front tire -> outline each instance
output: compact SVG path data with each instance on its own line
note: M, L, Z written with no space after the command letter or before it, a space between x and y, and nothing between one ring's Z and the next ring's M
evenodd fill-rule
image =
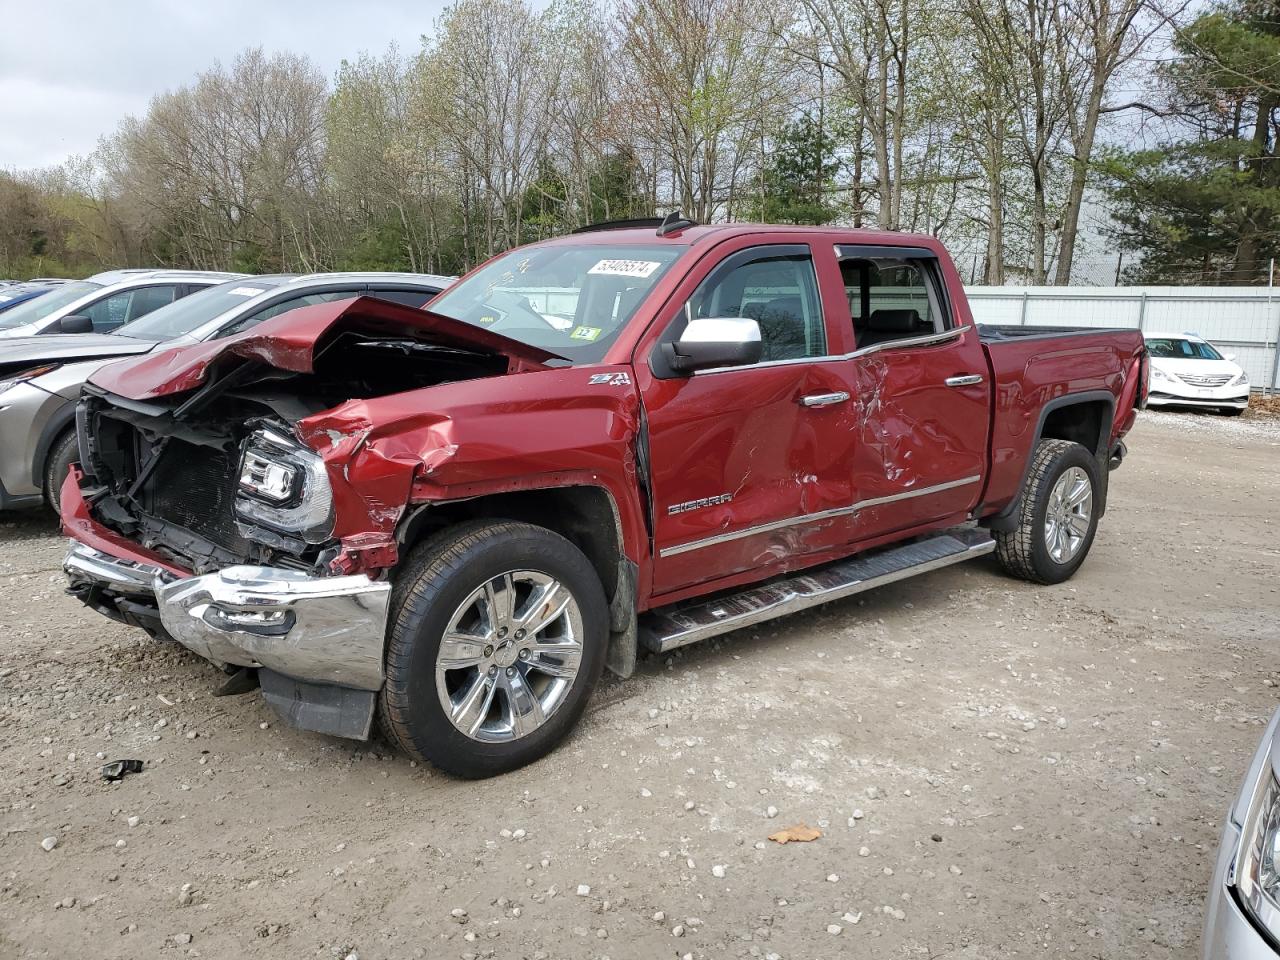
M1096 532L1101 489L1099 467L1096 459L1082 444L1056 439L1043 439L1035 448L1016 516L1018 525L1012 530L995 532L997 558L1007 572L1016 577L1041 584L1055 584L1069 579L1083 562L1091 547Z
M481 778L509 771L541 758L563 740L582 713L604 667L609 625L608 607L599 578L585 555L568 540L544 528L517 522L481 521L453 527L431 538L413 552L393 592L391 625L386 658L386 681L379 698L379 723L385 738L411 755L458 777Z
M60 516L60 493L71 465L79 461L79 452L77 434L73 428L62 434L54 443L49 452L45 467L43 496L47 505L56 515Z
M1241 416L1244 412L1244 408L1229 407L1220 408L1220 413L1227 416Z

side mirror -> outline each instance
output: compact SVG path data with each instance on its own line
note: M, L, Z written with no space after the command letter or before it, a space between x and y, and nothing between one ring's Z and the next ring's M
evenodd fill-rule
M1237 358L1235 354L1224 354L1224 359L1230 362L1235 362Z
M762 355L762 346L759 325L755 320L741 317L728 318L696 318L690 321L676 343L663 345L667 361L673 371L683 374L691 374L699 370L757 363Z
M69 315L61 318L58 325L60 333L90 333L93 329L92 319L84 315Z

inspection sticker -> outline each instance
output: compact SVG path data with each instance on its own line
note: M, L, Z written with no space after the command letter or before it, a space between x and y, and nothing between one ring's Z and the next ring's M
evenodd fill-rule
M246 287L237 287L230 291L230 295L249 297L255 296L264 292L264 288Z
M589 270L588 274L646 278L652 275L654 271L661 266L661 262L620 259L607 259L600 261Z
M603 331L601 328L586 326L577 326L569 334L570 339L592 342L598 339Z

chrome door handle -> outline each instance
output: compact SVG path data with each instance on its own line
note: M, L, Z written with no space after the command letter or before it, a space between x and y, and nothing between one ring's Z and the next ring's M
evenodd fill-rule
M850 393L841 391L828 393L808 395L804 396L800 399L800 403L805 406L812 408L828 406L844 402L850 400Z
M984 380L984 376L977 374L972 374L968 375L960 375L947 378L944 382L949 387L958 387L981 384Z

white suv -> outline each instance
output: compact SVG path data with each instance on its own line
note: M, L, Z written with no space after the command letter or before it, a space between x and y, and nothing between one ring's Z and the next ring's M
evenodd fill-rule
M71 333L107 333L160 307L210 286L246 276L238 273L136 269L103 272L84 280L65 283L43 295L0 314L0 337L4 339L42 334Z

